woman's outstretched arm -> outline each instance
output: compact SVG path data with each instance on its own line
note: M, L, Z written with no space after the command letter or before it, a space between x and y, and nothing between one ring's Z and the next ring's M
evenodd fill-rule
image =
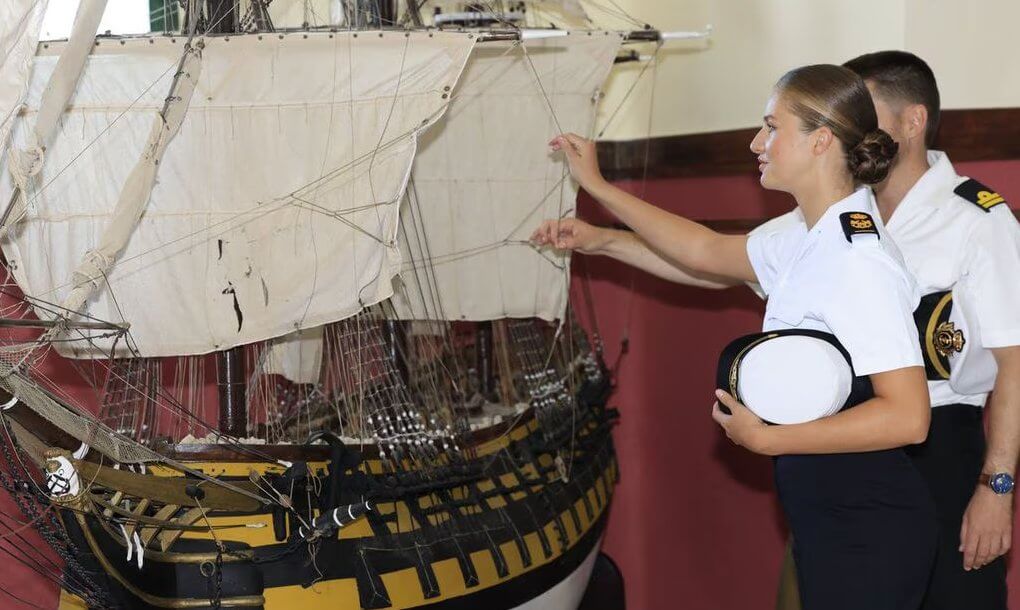
M568 132L556 137L550 144L554 150L563 151L567 158L571 173L580 186L621 221L634 230L648 246L667 260L697 274L707 274L740 281L757 281L756 276L747 254L745 235L727 235L716 232L698 223L673 214L640 199L607 182L599 170L594 142Z

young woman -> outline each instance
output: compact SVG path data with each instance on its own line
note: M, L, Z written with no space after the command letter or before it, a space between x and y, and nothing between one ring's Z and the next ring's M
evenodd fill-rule
M711 284L758 282L768 296L763 330L809 329L833 334L850 355L856 375L870 376L875 397L832 416L799 425L768 426L731 396L720 390L711 414L732 441L756 453L778 456L775 463L777 489L793 534L803 604L806 609L913 609L919 607L934 556L936 529L934 509L928 490L901 447L925 440L931 411L913 314L920 296L880 220L871 191L865 185L882 181L895 155L897 145L878 126L874 105L863 81L848 69L832 65L814 65L793 70L781 78L766 106L763 126L750 145L759 160L762 186L791 193L800 211L800 222L756 231L753 236L721 234L658 208L607 183L600 174L593 143L574 134L561 134L550 145L566 154L572 175L582 187L666 260ZM536 244L570 247L584 226L547 221L531 237Z

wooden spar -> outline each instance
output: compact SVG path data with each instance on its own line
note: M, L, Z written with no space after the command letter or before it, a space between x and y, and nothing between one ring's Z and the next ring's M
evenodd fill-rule
M65 324L69 328L74 329L97 330L105 330L121 332L125 332L129 329L130 325L126 323L122 324L118 324L100 321L77 321L71 322L60 319L55 320L22 319L20 318L0 318L0 328L8 327L21 328L51 328L58 325Z

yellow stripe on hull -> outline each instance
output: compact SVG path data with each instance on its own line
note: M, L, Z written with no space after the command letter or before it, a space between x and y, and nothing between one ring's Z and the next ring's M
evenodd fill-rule
M484 550L471 553L471 559L478 574L479 584L469 589L465 585L456 559L448 559L432 563L441 595L426 599L422 594L416 569L410 568L380 575L388 593L394 610L408 609L473 594L522 576L558 559L561 555L555 523L550 521L543 528L553 547L553 556L546 560L538 535L532 532L522 536L531 555L532 565L526 568L514 542L507 542L500 545L510 573L506 578L499 578L491 554ZM320 582L308 588L295 585L265 589L266 610L297 608L308 610L322 608L359 608L360 602L355 578ZM594 487L587 490L593 505L593 519L588 519L580 499L574 504L583 530L577 533L567 510L560 515L568 536L568 550L574 547L606 510L606 506L596 504ZM607 484L613 486L613 468L611 464L596 481L604 499Z
M533 531L521 534L533 562L526 568L515 542L509 541L499 545L507 564L509 575L500 579L491 553L487 550L472 551L470 558L478 576L479 584L470 588L466 588L457 559L446 559L431 563L441 592L438 597L424 598L416 569L412 568L379 574L395 610L412 608L474 594L523 576L560 558L562 554L556 522L551 520L542 527L552 546L552 556L546 559L538 534ZM267 610L359 608L361 603L355 578L346 578L319 582L307 588L299 585L266 588L263 594ZM606 511L615 481L615 460L611 460L592 486L583 490L593 508L592 519L588 518L583 499L579 497L573 505L582 530L577 532L569 510L559 514L567 537L566 550L573 549ZM276 544L270 515L262 515L255 519L250 516L224 517L210 517L212 525L240 525L248 523L264 523L262 527L219 530L217 535L222 539L237 541L256 547ZM341 538L372 537L371 529L363 519L340 530ZM59 610L82 610L86 608L79 598L62 591ZM189 532L186 537L211 539L211 535L201 532Z

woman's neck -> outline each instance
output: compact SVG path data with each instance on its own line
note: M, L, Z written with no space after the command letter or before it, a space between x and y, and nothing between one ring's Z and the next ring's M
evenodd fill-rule
M851 195L856 190L852 177L846 176L835 179L813 181L811 185L799 190L794 195L798 205L801 210L808 228L810 230L832 205Z

